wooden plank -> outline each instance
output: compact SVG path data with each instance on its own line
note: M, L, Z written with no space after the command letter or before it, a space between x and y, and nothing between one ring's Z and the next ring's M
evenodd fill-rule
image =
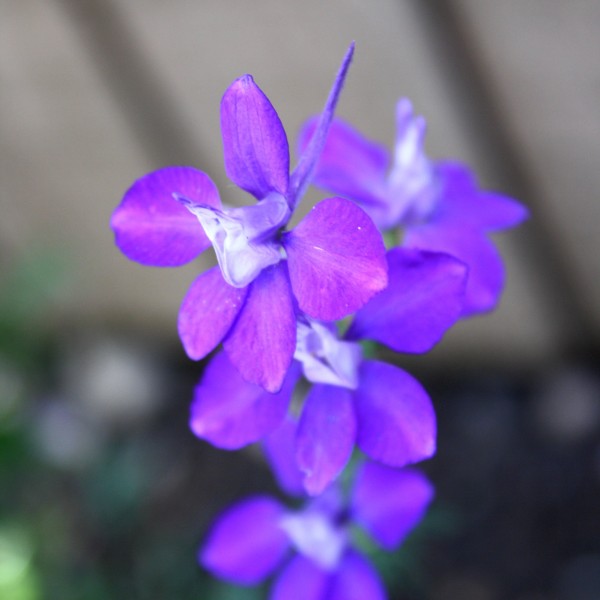
M14 257L31 246L61 248L69 258L68 268L72 270L72 286L64 299L63 316L69 320L119 314L139 323L153 322L172 332L179 300L173 298L183 294L192 275L174 270L160 278L150 269L136 266L124 259L114 246L109 225L110 214L133 179L151 168L150 155L136 143L130 128L110 90L106 88L89 56L83 50L76 32L55 3L42 0L24 0L3 6L0 22L0 73L2 108L0 117L1 193L0 246Z
M600 54L600 4L594 0L576 0L569 2L538 0L454 0L469 38L514 141L539 193L534 218L542 222L561 257L571 289L566 291L576 295L577 310L595 331L596 343L600 334L600 240L598 235L600 219L598 192L600 188L600 112L598 108L598 58ZM564 294L565 290L555 289L555 294Z

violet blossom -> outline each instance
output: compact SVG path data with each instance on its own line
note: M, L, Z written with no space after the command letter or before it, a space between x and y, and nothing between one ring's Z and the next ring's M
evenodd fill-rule
M271 600L382 600L386 598L384 586L368 558L355 546L356 529L362 529L381 547L389 551L396 549L422 518L433 496L433 488L425 476L414 469L398 470L367 462L359 466L349 496L345 497L340 486L332 486L321 496L308 502L299 510L289 509L277 500L268 496L253 496L231 507L218 518L199 553L199 562L215 576L240 585L255 585L279 570L270 593ZM271 454L279 458L271 463L281 485L290 495L302 495L290 452L295 424L288 420L269 441Z
M273 394L242 379L224 353L218 354L209 364L195 390L191 407L190 426L195 435L225 449L236 449L261 439L279 426L289 411L295 386L302 370L306 379L313 384L302 406L294 451L297 467L303 474L303 485L311 495L319 494L337 477L349 460L356 444L369 458L389 466L399 467L431 457L435 451L436 425L434 410L429 396L417 380L397 366L363 357L359 339L376 340L399 352L419 353L427 351L440 340L443 334L460 316L464 300L467 267L449 255L399 248L388 251L389 286L358 311L344 336L338 336L334 325L321 322L304 315L298 315L297 328L296 362L289 371L280 392Z
M183 301L178 318L179 335L189 358L201 360L221 342L229 360L246 380L273 392L279 391L291 363L296 345L296 310L325 321L342 318L361 307L388 283L382 238L368 216L351 201L337 197L323 200L292 230L285 229L307 185L322 148L353 52L353 44L344 59L311 142L302 154L295 170L290 174L288 141L276 111L249 74L235 80L225 93L221 103L221 123L226 173L232 181L259 201L251 206L223 208L216 187L206 174L191 167L167 167L151 173L132 184L111 219L117 245L128 258L150 266L179 266L188 262L212 245L220 265L201 274L193 283Z
M396 107L396 141L392 158L384 146L367 139L347 123L337 119L333 122L313 179L314 184L338 195L354 200L367 212L382 231L400 227L404 232L403 246L449 253L467 264L470 271L463 316L490 310L496 305L503 287L505 277L502 258L487 234L517 225L527 218L527 210L514 200L498 193L480 190L469 167L458 162L429 160L424 151L425 120L420 116L414 116L411 102L401 98ZM299 147L304 148L311 138L316 123L312 119L302 128Z

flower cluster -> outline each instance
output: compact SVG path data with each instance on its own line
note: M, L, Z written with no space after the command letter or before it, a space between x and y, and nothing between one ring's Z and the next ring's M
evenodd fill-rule
M221 124L227 177L256 200L245 207L223 206L216 186L206 174L192 167L169 167L150 173L133 184L111 218L117 246L129 259L151 266L180 266L212 246L219 264L196 277L182 303L178 321L179 334L189 358L200 360L222 345L207 365L193 395L190 424L193 433L219 447L234 450L265 439L267 455L285 490L311 496L304 510L293 513L271 498L259 497L245 501L222 516L201 553L201 563L219 577L251 585L273 571L292 547L299 555L286 565L273 588L273 598L310 598L384 598L383 588L369 563L352 546L349 531L353 522L360 524L385 548L395 547L420 518L433 493L424 475L406 467L433 456L436 446L436 421L431 399L418 381L399 367L372 357L375 342L401 353L425 353L460 319L495 307L504 281L502 261L487 234L518 224L528 216L525 209L512 199L478 189L466 165L428 159L423 150L425 124L404 98L396 105L397 137L392 159L381 145L370 141L333 115L355 47L350 46L320 116L308 120L299 136L299 162L290 173L289 142L275 109L250 75L241 76L226 90L221 103ZM317 203L294 228L288 225L310 183L335 194ZM337 479L356 452L368 459L358 471L350 497L341 496Z
M396 548L420 520L433 496L433 488L425 476L415 469L393 469L371 462L365 462L358 467L350 492L346 493L337 482L316 498L309 500L301 509L288 509L276 499L265 496L251 497L227 509L217 520L199 556L200 563L218 576L238 584L251 585L259 582L281 567L272 589L271 599L277 600L383 600L385 596L383 585L369 560L356 545L355 529L361 529L381 547L388 550ZM268 437L265 443L266 454L282 488L291 496L302 498L304 491L293 454L293 437L297 424L288 419L276 433Z

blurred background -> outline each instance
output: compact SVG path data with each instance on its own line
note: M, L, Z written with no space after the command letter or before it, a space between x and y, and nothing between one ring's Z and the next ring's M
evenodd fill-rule
M108 219L130 183L150 170L172 164L193 165L211 174L227 203L244 200L224 175L219 125L219 101L227 85L249 71L277 108L293 146L296 132L306 117L320 110L349 41L356 40L356 54L337 112L372 138L393 145L395 100L407 95L428 122L427 148L431 157L463 159L475 169L483 186L512 195L530 207L532 220L520 229L497 237L509 274L501 307L493 314L460 322L430 355L397 359L430 390L439 415L439 455L423 466L437 486L437 499L427 520L398 554L377 557L393 598L411 600L597 600L600 596L600 372L598 368L600 333L600 3L596 0L328 0L252 0L3 0L0 9L0 598L11 600L97 600L108 598L241 600L265 598L264 590L241 590L216 583L195 565L196 548L218 510L251 491L276 491L258 452L219 453L187 431L187 411L192 389L203 367L186 359L175 334L178 306L201 263L173 270L145 268L126 260L114 246Z

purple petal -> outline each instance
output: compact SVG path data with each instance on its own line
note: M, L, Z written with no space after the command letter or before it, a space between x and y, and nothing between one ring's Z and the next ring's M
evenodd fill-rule
M199 561L205 568L218 577L239 584L250 585L258 583L272 572L283 558L289 547L288 538L278 524L286 510L276 501L267 497L253 497L233 506L223 513L215 523L206 542L199 552Z
M326 596L327 600L386 600L387 596L382 583L376 571L366 558L354 551L349 551L346 555L334 577L329 592Z
M341 472L351 456L356 436L356 422L351 391L345 388L326 385L314 385L306 399L299 425L296 440L296 455L298 466L305 476L304 485L307 492L312 495L319 495L336 476Z
M357 444L370 458L391 466L399 467L431 457L435 453L436 439L436 422L434 410L429 397L418 381L404 371L390 364L373 361L365 361L362 365L360 373L360 384L354 395L358 426Z
M389 285L358 311L347 334L348 339L372 339L388 346L397 352L420 353L430 350L442 337L446 330L454 324L459 317L463 308L468 269L462 262L446 254L427 252L404 248L395 248L387 253Z
M263 447L265 454L273 472L277 479L280 488L290 495L295 496L299 496L304 495L303 476L296 463L295 446L297 423L292 417L287 417L279 427L264 439L263 443Z
M270 600L328 600L327 592L330 581L330 574L320 568L313 562L302 556L296 556L292 560L285 568L275 582L271 591Z
M516 226L528 218L528 211L524 206L512 199L503 195L478 189L473 173L466 165L446 161L435 163L435 173L441 185L439 206L432 217L436 222L451 226L472 227L489 231L494 231Z
M277 265L264 269L257 279L248 286L248 295L243 308L230 332L222 343L231 361L247 381L260 385L268 391L275 392L279 390L292 360L295 348L296 332L296 320L285 261Z
M226 354L222 352L214 357L206 368L200 383L196 386L190 412L190 427L196 436L206 440L218 447L231 450L236 449L257 441L278 427L284 419L290 403L293 389L299 375L299 368L290 369L281 390L275 394L267 392L259 386L245 381L231 364Z
M198 360L204 357L218 345L227 333L244 304L248 288L235 288L225 282L217 265L199 276L192 284L184 299L180 309L178 320L178 331L186 352L191 359Z
M138 180L129 188L120 204L115 210L111 219L111 226L115 233L115 243L127 257L144 265L157 266L180 266L190 261L211 245L198 221L184 206L175 200L174 194L185 196L200 203L220 208L220 201L217 188L206 174L191 167L167 167L151 173Z
M387 266L384 246L380 234L366 213L350 201L340 198L330 198L317 204L295 229L285 235L283 242L287 252L290 277L293 291L301 310L314 318L326 321L341 319L361 307L376 293L387 285Z
M450 254L467 265L469 269L462 316L491 310L496 306L504 285L505 275L502 259L494 245L482 232L472 229L457 226L451 227L436 223L428 225L407 228L405 236L405 246Z
M399 545L408 534L422 519L434 494L433 486L421 471L410 469L394 469L369 462L364 464L356 476L351 509L355 520L359 523L385 548L392 549Z
M352 42L345 55L323 110L318 120L316 118L311 133L310 140L307 140L305 146L300 153L300 160L291 177L291 185L294 196L292 203L292 210L309 184L318 160L322 153L327 139L329 129L337 103L354 51L354 42Z
M385 147L368 140L346 122L337 119L331 124L324 149L316 168L312 183L335 194L366 205L386 204L386 179L389 160L389 153ZM316 119L313 118L304 125L300 133L299 145L301 149L306 147L316 127Z
M232 181L258 199L262 199L272 192L277 192L284 195L288 192L289 172L289 150L286 135L281 122L274 108L266 96L256 84L251 75L244 75L232 83L223 96L221 103L221 123L226 173Z

